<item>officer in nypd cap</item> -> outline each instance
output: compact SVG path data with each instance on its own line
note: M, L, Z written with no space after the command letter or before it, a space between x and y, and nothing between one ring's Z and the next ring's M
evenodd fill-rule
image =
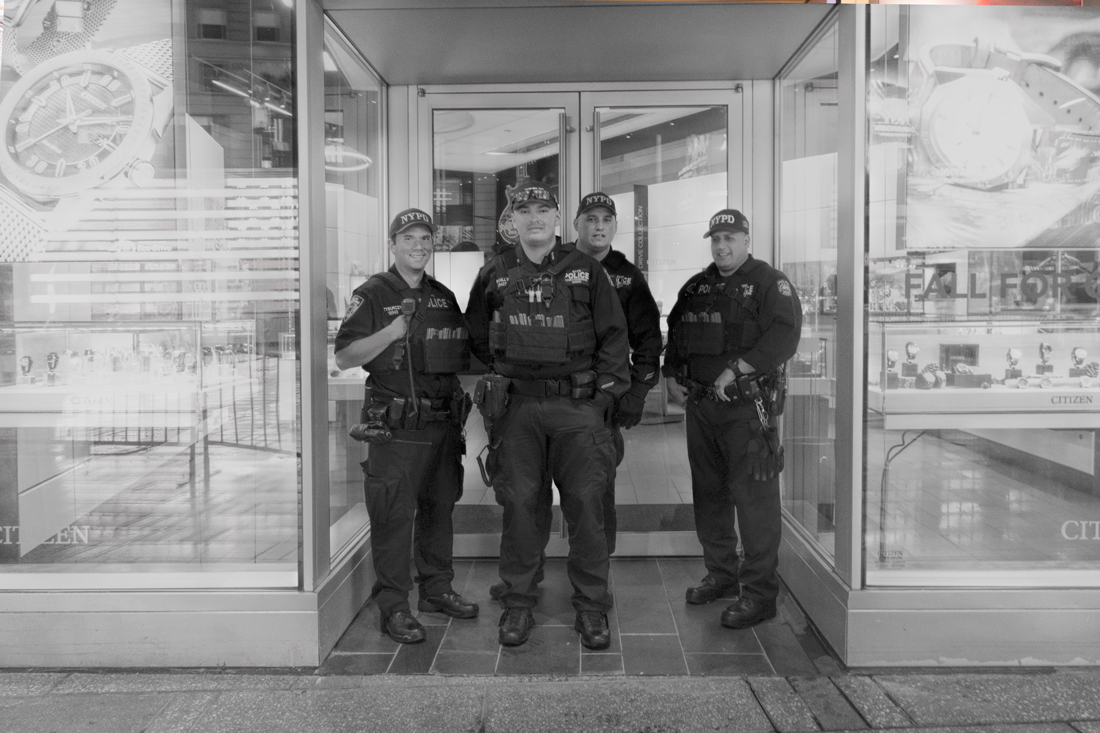
M489 436L497 467L491 478L496 499L504 507L499 569L501 582L499 640L506 647L526 643L534 625L532 610L539 598L536 577L549 536L549 524L541 519L550 500L550 476L560 491L562 513L569 529L568 576L573 587L574 627L586 648L601 649L611 644L607 616L613 602L609 587L609 557L603 523L603 497L615 467L610 418L616 401L630 386L627 330L622 308L607 274L600 262L555 238L560 216L557 199L543 183L527 182L513 190L511 207L519 244L496 255L480 270L471 291L467 313L474 353L493 370L480 381L474 396L481 410L485 384L504 387L508 397L504 411L493 415L494 426Z
M660 311L643 274L623 253L612 246L617 230L617 213L615 201L602 191L583 196L572 224L578 238L573 244L577 249L601 262L610 277L626 318L631 362L629 390L618 401L612 418L613 440L616 451L616 465L620 464L626 453L622 430L634 428L641 421L647 393L660 380L659 360L663 345L660 323ZM615 501L615 476L613 472L604 495L603 506L604 529L609 554L614 553L617 542L617 515ZM548 503L542 507L542 520L548 527L552 520L552 509ZM490 588L492 598L499 598L505 587L501 581ZM536 583L543 579L542 568L535 576Z
M464 441L462 428L471 406L455 374L469 367L469 337L463 316L452 291L425 272L434 250L433 235L436 229L430 216L417 208L397 213L389 227L389 248L394 263L386 272L375 274L355 290L335 340L335 362L341 370L361 366L367 373L362 419L351 435L369 443L368 460L364 462L366 506L371 523L372 558L377 577L372 593L380 612L381 631L400 643L423 642L426 637L424 626L410 613L408 595L413 585L409 562L414 560L419 591L418 609L463 619L477 617L479 606L454 592L452 509L462 493Z
M776 616L777 572L781 525L779 474L783 466L783 453L775 426L785 393L784 363L797 351L803 314L797 294L785 274L750 255L750 223L739 210L725 209L711 217L707 231L714 263L686 281L668 318L668 342L663 370L670 398L686 407L686 427L696 529L703 551L707 573L700 584L686 589L687 603L706 604L721 598L733 599L721 616L722 626L744 629ZM736 521L745 556L739 560Z

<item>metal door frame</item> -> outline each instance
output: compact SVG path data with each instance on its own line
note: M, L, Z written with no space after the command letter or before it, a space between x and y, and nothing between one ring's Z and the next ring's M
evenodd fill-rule
M726 82L679 84L669 83L604 85L600 84L549 84L518 87L489 85L432 86L417 89L416 119L410 122L410 147L416 147L415 183L411 188L422 202L431 202L434 165L432 123L434 109L487 109L560 108L566 110L560 151L562 164L561 230L564 240L570 241L572 215L582 194L596 189L597 166L594 158L597 150L595 112L597 107L620 106L727 106L727 205L737 206L760 222L771 220L771 196L761 196L761 204L769 211L753 211L753 191L770 191L771 180L763 183L753 178L752 94L754 82ZM662 532L619 532L616 556L701 556L702 550L694 531ZM490 557L499 555L499 533L454 535L454 557ZM563 533L553 533L545 553L554 558L568 555L568 541ZM773 142L771 125L757 131L756 147L764 146L770 151ZM755 154L763 160L770 160L770 152L757 150ZM770 101L762 109L771 115Z

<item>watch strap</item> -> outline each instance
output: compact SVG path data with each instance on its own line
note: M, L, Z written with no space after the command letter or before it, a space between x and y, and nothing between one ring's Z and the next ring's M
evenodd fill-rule
M1033 103L1053 118L1055 125L1072 127L1077 134L1100 134L1100 99L1059 72L1060 62L1046 55L1006 51L993 44L976 42L971 44L946 43L931 45L921 50L921 63L930 75L953 72L960 75L979 69L990 71L1014 82Z
M171 39L163 39L116 51L119 54L137 63L162 80L166 83L171 83L174 77L173 46Z
M14 69L23 75L36 66L54 57L62 54L86 49L116 5L117 0L91 0L82 17L82 29L77 32L59 32L58 27L58 15L55 7L51 7L43 20L43 29L40 35L21 51L17 50L16 35L10 28L4 31L4 55Z
M40 221L31 213L26 205L7 192L0 190L0 263L26 262L35 260L44 249L45 239L45 231Z

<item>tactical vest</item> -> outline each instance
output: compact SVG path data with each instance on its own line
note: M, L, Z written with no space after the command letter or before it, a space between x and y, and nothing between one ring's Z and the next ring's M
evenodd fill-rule
M501 294L503 301L490 324L489 345L493 355L513 364L558 365L595 354L596 348L596 334L592 318L576 319L572 313L571 302L580 301L591 307L591 292L588 284L568 284L562 272L580 263L582 255L575 249L570 251L556 264L539 273L526 272L519 264L517 255L511 254L516 262L510 264L506 258L508 282Z
M426 286L421 293L413 289L398 275L388 271L373 275L371 279L379 278L397 294L399 301L408 298L418 301L417 309L409 324L409 354L404 354L405 340L401 339L391 344L364 367L372 373L383 374L405 368L405 358L411 358L414 371L423 374L453 374L468 369L470 364L470 350L467 330L458 308L445 310L429 307L429 301L435 298L449 301L443 291L433 286L431 281L425 280Z
M739 284L730 285L721 280L705 277L694 283L694 289L690 295L686 295L681 319L676 328L677 347L681 354L715 356L726 355L735 356L750 350L760 338L759 317L759 302L737 291ZM752 287L761 287L758 283Z

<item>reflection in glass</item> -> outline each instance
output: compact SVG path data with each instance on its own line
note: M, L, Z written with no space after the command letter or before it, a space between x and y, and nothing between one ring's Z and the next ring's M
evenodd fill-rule
M368 524L360 463L366 460L366 445L352 440L348 434L352 425L359 423L364 393L364 372L359 367L342 371L335 365L334 342L342 319L352 301L354 291L370 275L384 270L388 264L382 205L382 168L384 86L334 28L327 25L323 58L325 73L325 167L326 187L328 367L329 420L328 424L329 472L330 552L333 558L346 548Z
M1094 585L1100 548L1080 518L1097 512L1100 408L1095 351L1098 339L1097 175L1094 128L1100 102L1073 81L1054 72L1057 62L1019 54L1062 54L1079 29L1080 13L1003 8L979 14L968 8L953 9L949 32L941 14L916 7L875 7L871 15L871 59L868 103L870 208L865 525L867 585ZM917 355L909 371L889 375L889 352L912 344ZM999 73L1010 64L1015 70L1010 78Z
M40 74L97 59L126 75L79 99L60 89L49 114L74 117L68 125L15 131L30 138L14 145L21 165L67 179L65 190L47 191L9 165L0 172L0 215L6 235L0 250L0 427L0 450L10 458L0 470L0 562L20 565L20 573L0 574L0 583L16 588L39 566L49 565L56 588L70 583L63 572L103 571L96 587L293 587L297 586L299 493L297 172L293 152L292 10L278 3L267 21L285 40L254 47L247 40L226 45L209 28L223 24L231 36L251 38L250 11L214 16L183 0L119 0L95 5L71 38L35 14L6 34L3 79L34 80ZM21 380L13 367L21 361L29 368ZM83 77L62 75L68 89ZM140 25L120 21L141 16Z
M837 88L838 63L837 30L835 23L811 43L797 63L781 78L778 91L779 121L779 265L798 291L803 307L803 331L799 351L788 365L789 393L782 426L788 466L782 475L783 506L793 520L829 556L833 556L835 531L835 369L837 298Z
M707 107L617 107L596 109L599 133L599 189L613 197L620 215L614 246L643 271L664 316L669 312L684 281L711 263L709 244L702 236L711 215L727 206L727 111L725 106Z

